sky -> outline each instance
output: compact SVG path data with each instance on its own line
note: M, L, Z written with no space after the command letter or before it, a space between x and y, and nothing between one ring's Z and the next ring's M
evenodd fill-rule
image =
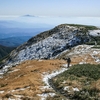
M0 0L0 15L3 16L1 15L10 16L23 15L30 14L28 15L44 16L53 16L70 17L77 17L75 16L80 17L100 17L100 0Z

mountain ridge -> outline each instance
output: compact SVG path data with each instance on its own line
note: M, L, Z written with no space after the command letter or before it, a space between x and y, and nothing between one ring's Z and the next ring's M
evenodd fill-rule
M88 30L91 30L98 29L98 28L94 26L90 26L69 24L63 24L59 25L52 29L48 31L43 32L35 36L30 39L24 44L20 46L12 52L11 53L7 59L3 61L8 65L15 65L22 62L22 61L34 59L52 59L54 58L65 50L73 47L77 45L83 44L89 41L90 39L90 37L88 33Z

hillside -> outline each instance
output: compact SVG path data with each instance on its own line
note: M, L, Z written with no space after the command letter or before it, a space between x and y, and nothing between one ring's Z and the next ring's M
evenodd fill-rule
M89 75L94 77L95 75L100 76L99 73L99 68L95 69L94 66L100 66L100 47L97 43L94 47L94 45L85 45L93 42L94 44L98 40L99 42L99 37L98 33L94 33L98 35L96 37L92 35L95 29L96 30L100 31L97 27L93 26L75 25L64 24L57 26L51 30L45 31L30 39L24 44L20 46L14 50L1 62L0 71L0 99L15 99L22 100L27 99L32 100L30 99L37 100L63 100L61 99L69 100L69 95L67 98L64 90L62 94L59 89L65 86L67 86L65 82L61 81L64 83L62 87L60 85L59 86L60 82L59 80L57 87L55 87L56 80L55 78L53 83L52 78L62 73L67 70L72 71L74 71L75 75L78 73L77 71L82 71L86 74L90 74L92 72L88 73L88 72L93 70L89 70L90 68L94 69L97 74L91 75ZM68 69L67 67L67 63L64 59L68 58L69 56L71 59L71 64L72 68ZM76 87L70 88L74 90L78 92L80 88ZM86 70L81 70L83 64L86 64L85 68ZM73 68L75 64L76 65L75 69L76 70L75 72ZM57 79L63 79L65 76L62 77ZM96 41L92 38L97 38L97 40ZM93 65L89 66L88 66L88 63ZM75 80L75 87L77 82ZM97 82L98 86L99 88L99 82ZM78 75L82 74L82 72L79 72L80 74ZM85 79L83 75L82 80L83 79ZM80 66L77 68L78 64ZM72 79L76 77L71 77ZM81 83L77 85L80 85L81 87ZM92 80L95 82L95 79Z
M20 46L11 53L8 58L4 61L2 62L4 62L8 65L15 65L23 61L31 59L51 59L56 58L56 56L60 55L62 52L75 46L86 43L90 41L91 37L88 32L90 31L88 30L95 30L93 29L97 30L96 29L98 30L98 28L94 26L75 25L71 26L73 25L62 24L58 26L57 26L54 28L48 31L43 32L32 38L24 44Z
M9 54L14 48L15 47L7 47L0 45L0 59L1 59Z
M43 81L42 78L43 80L44 75L48 72L50 73L55 70L60 69L60 66L65 63L65 61L57 60L31 60L24 62L21 64L15 67L9 68L8 72L2 76L2 73L0 73L0 98L1 100L4 99L4 100L9 99L24 100L24 99L26 100L27 99L32 100L30 99L35 100L41 100L38 98L42 98L41 97L37 95L40 94L45 93L46 89L45 89L47 86L46 85ZM47 89L48 93L50 92ZM45 88L44 87L45 86L46 86Z
M43 60L41 59L41 60L28 60L28 61L23 62L21 64L11 67L8 68L8 66L4 67L2 70L0 70L0 86L2 86L0 87L0 97L1 97L1 100L3 98L3 99L19 99L19 100L23 100L24 99L42 100L43 98L44 100L53 100L53 99L55 100L56 99L59 100L63 98L64 99L65 98L65 100L67 100L68 99L63 96L63 94L61 95L61 94L59 94L59 92L55 92L51 86L49 85L49 79L51 79L53 77L59 74L59 73L62 73L64 71L69 69L66 67L66 61L65 60L58 60L58 59L55 59L55 60L52 59L52 60ZM80 45L73 48L73 51L69 51L69 52L67 52L67 55L70 55L72 61L71 64L73 67L70 69L71 72L71 69L73 69L72 71L75 69L73 68L74 66L73 65L77 65L77 64L80 64L80 68L82 65L81 64L88 64L88 63L91 63L91 64L100 64L100 49L93 48L91 46L88 46L88 45ZM76 69L77 71L74 71L74 73L76 72L76 75L78 70L78 69ZM96 65L92 65L92 66L96 66ZM89 71L86 72L87 74ZM59 83L60 81L59 81L58 84L61 84ZM88 70L91 68L89 67L89 69ZM97 71L95 68L93 67ZM93 73L95 73L94 71ZM5 73L4 75L3 73ZM58 79L60 79L59 77ZM77 84L75 85L76 86Z

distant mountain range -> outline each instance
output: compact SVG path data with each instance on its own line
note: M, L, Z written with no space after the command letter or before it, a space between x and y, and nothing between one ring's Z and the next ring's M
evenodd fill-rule
M28 15L24 15L20 17L37 17L37 16L26 14Z
M18 37L12 37L1 39L0 40L0 44L4 46L11 47L16 47L24 43L30 38L32 37L30 36L22 36Z
M49 29L53 26L44 23L40 23L32 22L34 23L28 22L22 22L20 21L21 19L20 20L16 21L18 20L0 20L0 38L17 37L15 36L34 36L39 33ZM23 19L25 18L21 18ZM25 19L27 19L26 17Z

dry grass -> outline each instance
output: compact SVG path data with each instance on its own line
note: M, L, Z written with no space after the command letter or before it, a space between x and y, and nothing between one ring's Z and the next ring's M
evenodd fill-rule
M36 60L31 60L29 61L23 62L22 64L12 68L10 70L10 72L10 73L5 74L3 78L1 79L0 80L0 91L5 91L4 93L0 94L0 97L4 97L8 94L11 93L9 94L15 95L15 94L27 96L34 97L38 94L42 92L40 89L40 86L46 85L42 82L42 76L43 72L53 72L51 71L56 70L60 68L62 64L66 63L65 61L61 60L44 60L40 61ZM25 88L25 90L20 90L21 88ZM11 72L11 71L15 71L13 72ZM11 91L14 90L16 91ZM19 70L16 70L17 69ZM30 88L27 88L28 87Z

